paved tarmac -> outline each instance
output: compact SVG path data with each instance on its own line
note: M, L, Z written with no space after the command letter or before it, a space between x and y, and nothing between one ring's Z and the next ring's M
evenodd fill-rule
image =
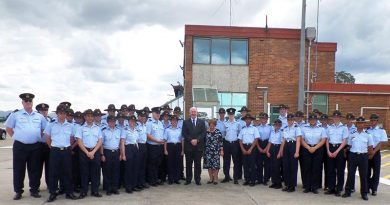
M72 201L64 199L64 196L59 196L55 202L50 204L87 204L96 205L109 203L114 204L155 205L184 205L212 204L215 205L246 205L259 204L263 205L270 204L282 204L286 205L299 204L390 204L390 185L380 184L378 196L369 196L369 202L361 200L359 192L352 194L352 197L346 199L338 197L324 195L322 190L318 195L311 193L306 194L302 192L301 183L299 180L298 190L293 193L286 193L279 190L271 189L262 185L258 185L254 187L250 187L239 185L234 185L233 183L213 185L206 184L208 179L207 170L202 170L202 185L200 186L193 184L187 186L183 185L170 185L166 184L155 188L154 187L141 192L130 194L125 193L122 188L121 194L117 196L106 196L102 191L103 197L101 198L88 197L82 200ZM4 141L0 141L0 204L18 204L22 205L29 204L44 204L49 195L44 180L42 180L41 191L42 198L36 199L29 196L28 187L27 174L25 184L25 192L21 201L13 201L12 168L12 139L8 138ZM390 174L390 170L388 166L382 168L382 176ZM359 191L359 179L356 177L356 187ZM386 157L383 162L386 164L390 157ZM390 154L389 150L382 153ZM224 175L220 172L220 179Z

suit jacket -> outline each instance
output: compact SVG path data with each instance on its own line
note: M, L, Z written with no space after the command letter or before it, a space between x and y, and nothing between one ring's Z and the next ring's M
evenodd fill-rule
M182 135L184 139L184 150L185 152L196 151L203 151L205 143L206 133L207 129L206 131L205 121L198 118L194 129L191 118L189 118L183 122L182 133ZM193 146L191 143L191 139L192 140L197 138L198 142L197 146Z

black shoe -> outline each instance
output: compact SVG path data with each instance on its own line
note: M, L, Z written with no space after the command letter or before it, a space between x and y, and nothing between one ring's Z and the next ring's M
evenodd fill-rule
M341 192L337 191L336 190L335 195L336 197L340 197L341 196Z
M136 192L143 190L141 189L140 189L136 187L131 189Z
M268 182L264 182L263 184L264 186L268 186Z
M328 191L329 190L327 186L326 188L325 186L324 191Z
M187 179L183 176L179 179L181 180L185 180Z
M361 196L363 200L367 201L368 199L368 198L367 194L365 194Z
M133 191L129 189L126 189L126 193L131 194L133 193Z
M290 189L288 187L284 187L282 190L282 191L286 192Z
M142 191L144 189L142 185L140 185L135 188L137 188Z
M246 181L242 184L245 186L249 185L249 181Z
M351 189L351 193L354 193L355 191L355 189Z
M277 189L281 189L282 187L282 185L276 185L272 188Z
M309 189L305 189L304 188L303 193L309 193L311 191Z
M200 183L202 182L198 181L197 180L196 185L200 186L202 184Z
M120 194L118 190L114 190L116 191L111 191L111 193L115 195L119 195Z
M103 196L97 192L96 193L92 193L91 196L92 196L99 198Z
M275 188L276 186L276 184L272 184L268 187L271 188Z
M317 189L315 189L311 191L313 192L312 193L316 194L320 194L319 193Z
M142 187L146 189L150 188L150 186L146 184L143 184Z
M256 184L263 184L263 182L258 180L257 179Z
M81 193L78 198L79 199L84 199L87 195L88 194L82 193Z
M67 199L76 200L77 198L73 193L71 194L66 194L65 198Z
M155 187L157 186L157 183L149 183L150 186Z
M371 193L372 196L377 196L377 191L372 191L372 195Z
M239 184L238 181L239 180L234 180L234 184Z
M112 192L108 191L106 191L106 195L109 196L113 195L112 194Z
M226 178L222 180L221 183L228 183L230 180L227 178Z
M16 193L13 199L14 200L20 200L22 197L22 193Z
M176 184L181 184L179 180L173 182Z
M56 196L58 195L55 194L50 194L49 198L48 198L47 202L52 202L56 200Z
M351 193L344 193L342 196L342 198L344 198L351 197Z
M255 186L255 184L256 183L252 182L248 185L251 187Z
M76 193L80 193L80 188L74 188L74 192Z
M295 192L295 188L294 187L290 187L287 191L288 193Z
M170 181L169 180L168 184L171 185L174 183Z
M186 181L184 184L184 185L188 185L192 183L190 181Z
M335 191L331 190L327 190L324 194L326 195L330 195L335 194Z
M30 195L34 198L41 198L41 195L37 192L32 192Z
M212 181L208 181L207 184L212 184L214 182Z

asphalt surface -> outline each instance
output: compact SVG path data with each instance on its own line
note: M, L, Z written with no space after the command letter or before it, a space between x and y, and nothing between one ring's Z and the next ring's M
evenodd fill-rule
M122 188L121 194L116 196L107 196L102 192L103 198L96 198L89 196L84 199L75 201L67 200L63 196L59 196L55 202L50 204L74 204L74 203L98 205L111 203L112 204L161 205L168 204L166 205L184 204L188 205L193 204L235 205L239 204L243 205L260 204L327 204L390 204L390 185L380 184L378 196L369 196L369 202L361 200L359 192L352 194L352 197L346 199L338 197L324 195L322 190L318 195L311 193L306 194L302 192L301 182L299 181L298 190L293 193L286 193L279 190L271 189L262 185L258 185L254 187L249 187L241 185L234 185L233 183L213 185L206 184L208 179L207 170L202 170L202 185L198 186L193 183L187 186L183 185L170 185L166 184L155 188L154 187L141 192L130 194L125 193ZM45 204L49 195L44 180L42 180L41 191L42 198L36 199L29 196L27 174L25 182L25 192L21 201L13 201L12 168L12 139L8 138L0 143L0 204ZM385 164L390 161L390 151L383 151L382 156L382 165L386 165L382 167L382 177L386 176L390 174L390 167ZM356 177L356 189L359 190L359 179ZM224 176L220 171L220 180Z

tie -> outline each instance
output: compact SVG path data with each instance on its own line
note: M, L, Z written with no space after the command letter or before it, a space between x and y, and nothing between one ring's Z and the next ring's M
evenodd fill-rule
M192 120L193 127L194 129L196 125L195 124L195 119Z

